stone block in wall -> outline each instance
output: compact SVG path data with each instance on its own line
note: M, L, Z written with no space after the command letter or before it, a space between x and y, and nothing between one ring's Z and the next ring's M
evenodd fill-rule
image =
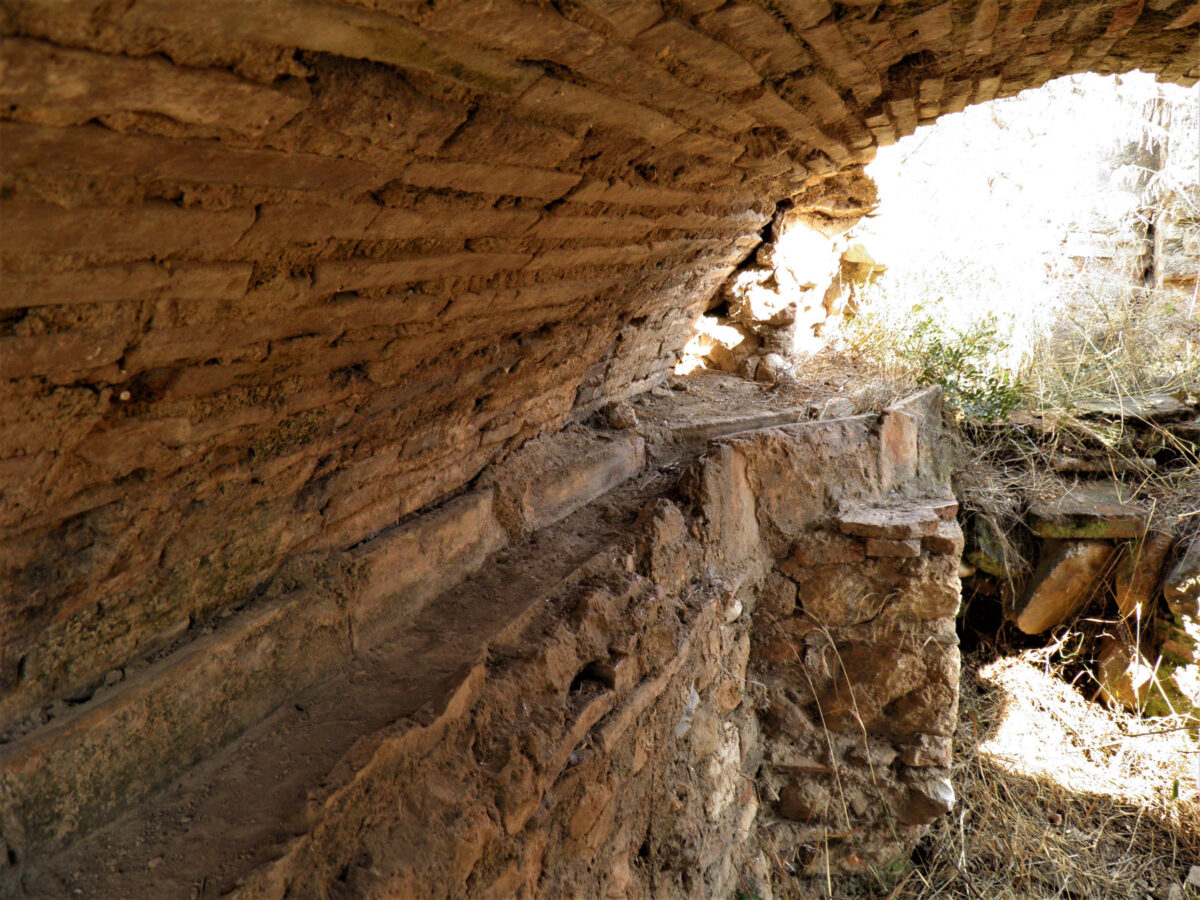
M595 439L585 433L563 432L556 436L529 443L495 470L488 478L496 493L496 515L510 535L526 534L554 523L639 472L645 464L645 441L637 434L621 434Z
M357 640L365 640L383 628L394 627L417 611L423 603L464 578L507 541L494 512L494 496L492 490L478 490L451 500L438 509L390 529L354 549L353 557L362 569L363 586L349 609Z
M300 191L361 191L382 186L391 179L391 174L355 160L327 158L312 154L226 147L218 142L116 133L95 125L58 128L3 121L0 125L0 161L7 168L52 179L65 170L101 183L123 183L129 180L146 184L189 184L270 188Z
M843 533L872 540L920 540L934 535L941 523L941 519L934 510L922 505L900 501L893 505L852 509L839 515L837 519L837 526Z

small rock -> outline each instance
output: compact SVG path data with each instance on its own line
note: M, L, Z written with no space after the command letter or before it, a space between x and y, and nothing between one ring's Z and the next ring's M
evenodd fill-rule
M1192 865L1189 870L1188 875L1185 881L1185 886L1200 888L1200 865Z
M1101 577L1112 555L1112 545L1106 541L1068 541L1046 540L1043 544L1039 562L1024 593L1015 606L1013 620L1021 631L1027 634L1038 634L1070 620L1091 597L1093 588Z
M119 669L112 669L105 674L104 681L105 686L111 687L121 681L124 677L123 671Z
M825 813L830 801L829 793L816 784L807 781L800 783L791 782L783 787L779 796L778 809L781 815L794 821L809 822L820 818Z
M917 734L899 748L901 761L906 765L914 768L927 767L948 767L952 760L952 741L950 737L926 734Z
M724 619L727 624L732 624L739 619L743 611L743 605L741 599L735 595L725 613Z
M1141 506L1122 500L1118 486L1111 482L1075 485L1055 500L1030 504L1028 520L1031 531L1039 537L1065 539L1120 539L1137 538L1144 534L1148 523L1147 513Z
M930 823L951 811L956 801L954 790L947 779L939 778L932 778L911 784L904 802L898 810L898 820L909 825L922 825Z
M784 377L791 374L789 368L783 357L774 353L767 353L760 361L756 370L755 379L760 382L771 384L776 384Z
M639 421L632 405L627 400L608 405L605 410L605 415L609 426L615 429L629 429L637 427Z

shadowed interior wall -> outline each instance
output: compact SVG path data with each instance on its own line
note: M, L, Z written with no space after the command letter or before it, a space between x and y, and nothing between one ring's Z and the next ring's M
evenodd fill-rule
M112 668L153 653L264 592L284 561L300 553L344 550L466 486L489 463L532 437L652 385L670 370L707 300L757 245L781 201L832 212L862 206L838 174L936 116L1077 71L1151 70L1188 85L1200 75L1200 2L1185 0L865 3L631 0L317 3L286 0L181 4L164 0L8 0L0 11L0 206L3 285L0 289L0 585L0 734L51 703L84 699Z

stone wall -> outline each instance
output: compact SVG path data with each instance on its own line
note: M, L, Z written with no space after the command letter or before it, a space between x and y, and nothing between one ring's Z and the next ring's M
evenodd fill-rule
M3 289L0 293L0 529L0 733L26 727L55 703L81 703L106 679L275 590L286 561L315 550L345 550L465 487L486 465L536 435L652 384L670 369L710 297L758 242L778 202L872 156L873 148L965 104L1015 92L1069 71L1146 68L1187 84L1195 79L1200 12L1192 0L879 4L592 0L563 7L504 0L427 3L220 0L193 7L157 0L9 0L0 11Z
M240 612L196 643L108 687L67 715L21 737L0 753L0 817L9 863L0 887L39 896L200 896L469 896L710 897L747 888L767 898L785 873L853 872L892 861L954 800L945 776L957 697L958 534L942 437L940 396L932 390L879 414L759 428L753 415L686 423L669 438L705 454L643 469L648 453L640 435L578 429L528 447L459 499L364 546L356 573L291 572L294 593ZM394 628L373 632L370 617L389 605Z

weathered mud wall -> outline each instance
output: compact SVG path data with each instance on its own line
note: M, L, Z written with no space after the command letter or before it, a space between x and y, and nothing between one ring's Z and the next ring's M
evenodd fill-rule
M757 243L775 203L942 113L1071 71L1146 68L1183 82L1195 80L1200 11L1192 0L908 4L583 2L563 8L504 0L430 3L216 2L8 0L0 10L3 289L0 293L0 529L0 732L36 719L50 703L83 701L102 680L269 591L284 561L310 549L346 549L466 485L490 461L570 417L648 386L670 368L704 302Z

